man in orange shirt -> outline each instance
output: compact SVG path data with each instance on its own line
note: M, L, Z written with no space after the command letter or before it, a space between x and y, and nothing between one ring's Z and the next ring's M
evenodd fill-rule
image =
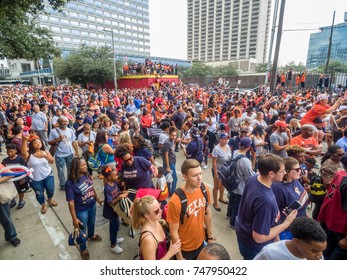
M206 229L208 242L214 242L214 238L212 232L211 212L208 206L210 204L211 198L209 188L205 185L205 189L207 193L207 202L206 200L201 187L202 183L202 172L199 161L192 159L186 159L181 166L181 170L185 183L181 188L187 199L187 207L182 224L180 218L182 203L179 197L175 191L168 204L167 222L170 224L170 233L173 244L180 239L182 244L180 252L175 256L180 260L184 259L195 260L205 245L205 227Z
M342 104L343 104L343 99L341 98L332 106L331 107L327 105L328 101L328 97L327 94L319 94L317 97L317 101L313 106L303 117L300 121L301 125L309 124L313 124L313 120L317 118L321 118L324 119L326 114L329 114L334 111Z
M312 125L308 124L302 126L301 131L301 135L299 135L293 138L292 139L290 144L293 145L297 145L303 147L306 151L307 154L312 155L321 155L322 151L322 149L320 145L319 146L317 141L313 136L312 138L313 133L313 129Z

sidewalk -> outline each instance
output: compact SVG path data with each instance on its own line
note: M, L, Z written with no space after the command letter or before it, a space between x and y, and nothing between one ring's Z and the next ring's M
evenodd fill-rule
M60 190L58 186L58 179L55 165L51 165L55 176L55 182L56 188L54 199L60 204L55 207L49 207L47 212L44 216L40 213L41 207L37 202L33 191L25 194L24 200L27 202L22 209L18 210L15 205L11 210L11 215L17 231L18 238L22 241L20 247L14 247L10 242L5 242L3 229L0 225L0 260L81 260L80 254L76 247L72 246L68 246L68 236L73 229L71 217L65 197L65 192ZM124 251L120 254L116 254L110 251L109 232L108 221L102 217L102 206L98 205L95 232L103 238L102 242L94 242L88 241L87 246L91 256L91 260L132 260L134 256L138 253L138 233L134 239L128 236L128 227L122 226L119 232L119 236L124 237L125 241L120 245ZM221 204L222 212L217 212L211 207L214 235L219 243L226 247L232 259L237 260L241 259L238 248L235 231L228 226L228 221L225 217L226 209L227 205ZM213 181L210 168L203 170L204 176L204 181L211 186ZM103 190L102 181L97 178L94 182L97 193L103 198ZM177 170L179 170L182 162L184 158L181 150L177 156ZM181 175L179 171L178 174L178 186L182 184ZM157 158L157 162L161 164L161 160ZM6 156L0 156L0 161Z

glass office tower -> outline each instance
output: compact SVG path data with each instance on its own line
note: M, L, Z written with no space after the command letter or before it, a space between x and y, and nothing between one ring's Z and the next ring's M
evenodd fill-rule
M82 44L90 46L103 46L107 45L112 47L112 36L111 32L105 32L104 29L113 31L116 56L128 56L135 55L148 57L150 54L149 12L149 7L148 0L80 0L68 2L61 13L49 9L49 15L44 15L40 17L40 25L51 29L54 36L54 40L62 50L63 54L77 48Z
M325 64L327 60L328 49L329 45L329 41L331 30L331 26L327 26L323 27L320 27L321 32L311 34L310 37L308 52L306 64L309 69L313 69ZM345 22L334 26L333 31L331 52L330 61L339 61L343 63L347 64L347 11L345 14Z

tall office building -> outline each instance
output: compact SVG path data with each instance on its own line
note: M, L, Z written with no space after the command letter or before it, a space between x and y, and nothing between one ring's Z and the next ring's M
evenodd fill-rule
M197 60L213 64L220 64L217 62L240 61L248 61L262 63L266 61L269 28L271 8L271 0L188 0L188 60ZM245 65L239 63L237 68L247 71Z
M116 55L131 55L150 56L149 10L148 0L80 0L69 2L63 9L62 13L50 10L48 15L44 15L40 17L40 25L48 28L52 30L54 40L63 51L67 51L78 48L82 43L91 46L103 46L107 45L112 47L112 37L111 33L102 30L113 30Z
M329 40L331 32L331 26L326 26L324 27L320 27L320 32L311 34L310 38L308 51L306 65L309 69L313 69L326 64L329 45ZM343 63L347 64L347 12L345 12L344 17L344 23L341 23L334 26L333 31L331 53L330 57L330 61L339 61Z

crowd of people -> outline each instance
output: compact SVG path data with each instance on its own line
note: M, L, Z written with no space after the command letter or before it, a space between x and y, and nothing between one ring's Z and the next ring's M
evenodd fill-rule
M154 61L154 62L150 59L145 59L144 63L137 62L129 64L126 61L122 68L122 74L125 75L157 75L161 76L166 75L178 75L178 72L179 68L178 64L172 65L174 64L162 63L161 61L157 62Z
M15 186L19 194L18 210L24 207L25 193L33 188L43 216L47 211L47 204L56 208L58 204L54 199L54 181L66 194L67 204L75 230L83 232L88 238L79 245L82 259L91 259L86 240L101 241L101 236L95 232L96 203L103 205L103 215L109 222L110 251L121 255L124 238L117 235L121 220L113 209L116 204L127 199L132 202L132 225L139 230L140 259L202 259L209 252L216 252L225 259L231 258L221 244L212 247L217 238L213 235L212 215L223 215L220 203L228 205L226 214L231 230L235 230L240 253L244 259L347 259L347 228L346 191L336 183L336 176L347 175L347 104L344 94L303 87L295 92L285 86L269 94L265 85L259 86L257 92L232 90L221 85L207 86L162 83L160 87L91 91L75 86L42 87L38 86L1 88L0 97L0 123L2 139L7 151L0 150L7 157L1 162L5 166L18 163L34 169L33 176L27 180L17 181ZM17 203L14 197L11 201L0 202L0 220L5 232L5 238L15 246L21 244L9 212ZM231 158L237 158L235 176L238 187L228 192L217 172ZM202 169L211 169L213 180L212 194L203 181ZM96 193L93 181L98 175L104 185L104 198ZM140 189L157 190L162 196L136 196ZM184 182L182 186L177 186L177 168L181 171ZM176 163L179 150L186 159L180 167ZM99 160L100 168L94 169L89 161L95 157ZM330 203L331 197L341 197L341 203ZM162 165L156 166L155 156L161 157ZM52 163L56 166L58 178L53 176ZM313 191L318 185L323 193L319 195ZM0 177L1 184L12 176ZM169 228L162 227L162 217ZM341 214L336 217L330 215L335 211ZM156 65L146 61L145 67Z

